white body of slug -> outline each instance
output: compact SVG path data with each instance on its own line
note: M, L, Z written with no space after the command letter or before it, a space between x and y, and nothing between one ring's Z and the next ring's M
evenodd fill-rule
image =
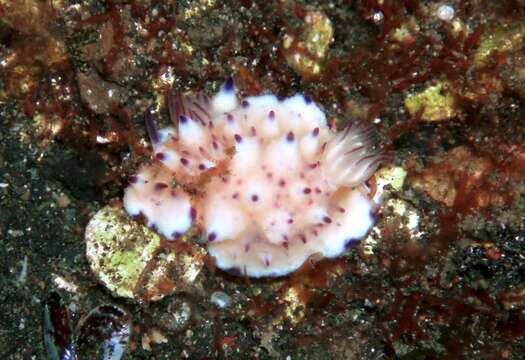
M143 217L148 225L170 240L175 240L193 225L199 226L208 241L208 249L219 268L238 274L256 277L285 275L296 270L313 254L331 257L339 256L351 243L364 237L374 222L373 214L376 204L369 199L364 183L385 158L371 148L367 132L358 127L349 127L340 132L334 132L328 127L324 113L306 96L298 95L282 100L270 95L250 97L238 102L231 79L214 98L209 98L200 94L194 96L168 95L168 103L174 127L157 131L152 116L147 112L146 119L155 155L151 164L143 166L131 180L124 197L124 206L130 215Z

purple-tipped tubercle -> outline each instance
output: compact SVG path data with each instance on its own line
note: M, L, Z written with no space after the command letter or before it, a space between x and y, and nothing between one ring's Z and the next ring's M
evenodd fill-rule
M230 92L234 91L234 81L233 77L229 77L225 83L224 86L224 90L228 92Z

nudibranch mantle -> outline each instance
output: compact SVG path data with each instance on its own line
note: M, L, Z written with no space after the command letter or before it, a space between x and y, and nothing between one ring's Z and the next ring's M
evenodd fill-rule
M324 114L309 97L300 94L282 100L272 95L253 96L238 102L233 80L229 79L215 96L210 98L200 93L192 96L170 93L166 99L174 127L157 130L153 116L148 110L145 118L154 153L151 162L141 167L125 191L124 206L130 215L141 218L152 228L169 240L176 240L192 226L197 226L206 238L210 255L216 258L216 267L237 274L256 277L285 275L298 269L311 255L318 254L331 258L340 255L349 245L365 236L374 222L373 214L377 206L364 183L375 171L384 159L381 153L372 149L369 139L369 130L352 125L339 132L330 130Z

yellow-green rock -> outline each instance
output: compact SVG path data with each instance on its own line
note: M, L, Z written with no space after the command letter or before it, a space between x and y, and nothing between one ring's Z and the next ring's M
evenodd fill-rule
M139 299L143 301L156 301L176 291L198 291L202 285L196 281L204 265L205 250L191 243L190 239L195 236L194 228L177 241L162 240L160 236L145 226L131 219L122 208L106 206L95 214L88 224L85 232L86 250L86 255L92 271L97 277L115 296Z
M390 185L393 191L401 191L407 175L407 173L405 169L401 167L392 165L388 165L378 170L375 175L378 191L383 189L386 185Z
M302 76L307 78L318 75L322 69L322 63L325 57L330 44L333 40L333 27L329 18L323 13L319 11L309 11L304 18L304 24L303 28L298 36L293 33L288 33L284 36L282 44L287 63L293 69Z
M449 119L457 115L456 99L455 95L446 89L442 83L438 83L428 87L422 92L409 96L405 101L405 107L412 117L416 115L421 111L421 119L427 121L439 121Z
M159 247L161 239L157 234L146 227L130 219L122 209L106 206L96 213L88 224L85 232L86 248L86 255L92 271L105 286L116 296L131 298L135 297L135 289L140 277L148 263L153 257L155 250Z

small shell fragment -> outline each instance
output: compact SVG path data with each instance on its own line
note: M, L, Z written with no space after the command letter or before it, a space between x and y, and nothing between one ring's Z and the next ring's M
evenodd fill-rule
M102 305L93 309L79 322L77 331L78 335L77 340L79 351L83 356L83 358L90 359L117 360L121 359L127 348L131 332L131 317L126 311L119 307L114 305Z
M49 359L56 360L63 360L74 359L76 352L73 332L69 312L65 303L57 292L51 292L46 300L44 304L43 321L43 335L44 343Z
M219 308L223 309L226 308L230 307L232 303L232 300L230 296L224 292L220 291L216 291L211 294L210 301Z

